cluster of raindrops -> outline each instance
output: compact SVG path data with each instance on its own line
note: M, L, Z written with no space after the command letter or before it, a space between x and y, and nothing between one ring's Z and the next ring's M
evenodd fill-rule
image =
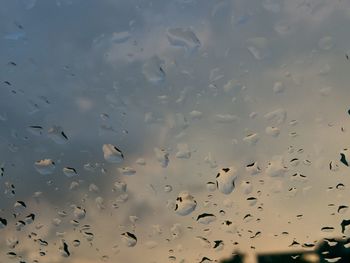
M241 250L248 253L261 252L274 246L280 249L309 251L318 248L321 238L328 245L321 253L327 262L338 262L341 258L333 255L332 248L340 246L350 248L350 214L347 189L349 183L350 145L347 134L350 124L350 111L345 100L347 94L334 79L338 78L338 55L344 44L336 44L336 37L325 34L310 42L312 49L293 58L284 54L279 47L293 41L299 29L296 25L298 20L314 26L320 8L312 1L299 1L295 5L269 0L263 0L254 8L225 1L215 1L210 4L209 21L195 21L193 26L185 26L186 20L149 29L148 18L156 24L163 19L161 15L152 15L152 4L137 3L135 13L146 10L142 17L128 21L126 30L96 29L87 37L79 35L79 43L89 40L89 44L79 49L82 53L58 59L52 54L47 54L54 62L47 64L37 51L26 58L18 56L33 45L36 33L16 21L4 26L2 41L10 59L2 66L0 100L0 190L2 194L0 205L0 261L25 263L80 262L92 256L104 262L133 262L137 256L151 262L218 262L225 257L233 256ZM261 13L273 18L266 30L247 30L258 23ZM176 0L173 5L183 11L201 5L193 0ZM20 1L27 13L39 6L39 0ZM74 5L74 1L56 0L55 7L64 9ZM223 24L230 26L221 42L216 39L222 32ZM60 46L66 53L71 51L73 41ZM141 33L137 25L143 20L146 32ZM342 59L349 60L349 51L344 51ZM289 15L295 9L298 15Z

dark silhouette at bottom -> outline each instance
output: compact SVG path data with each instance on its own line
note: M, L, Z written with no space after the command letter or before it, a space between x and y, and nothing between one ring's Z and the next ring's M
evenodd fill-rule
M286 252L279 253L259 254L256 255L256 262L259 263L327 263L331 262L338 263L350 263L350 238L336 238L332 239L325 239L316 246L314 250L305 250ZM246 259L245 255L240 253L236 253L232 258L222 261L222 263L245 263Z

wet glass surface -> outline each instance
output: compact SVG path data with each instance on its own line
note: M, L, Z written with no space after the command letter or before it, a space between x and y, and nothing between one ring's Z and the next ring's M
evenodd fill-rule
M350 170L349 36L350 2L343 0L252 0L176 0L172 1L110 0L2 0L0 13L0 262L86 263L104 262L219 262L235 253L266 255L270 253L311 253L324 237L330 248L323 255L327 262L342 262L330 249L340 244L347 249L350 232L349 196ZM310 255L309 262L320 262Z

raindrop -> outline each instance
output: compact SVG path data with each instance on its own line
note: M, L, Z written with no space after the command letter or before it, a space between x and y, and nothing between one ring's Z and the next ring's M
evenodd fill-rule
M202 224L206 224L204 225L210 224L210 223L215 221L216 220L216 216L213 214L208 213L204 213L199 215L198 214L196 221Z
M123 161L124 157L123 153L115 146L111 144L104 144L102 148L104 156L104 158L107 162L114 163L120 163Z
M176 199L175 210L178 215L185 216L193 212L195 209L197 205L197 203L193 196L188 193L189 192L184 191L180 193Z
M124 244L128 247L134 247L137 243L137 238L134 234L129 232L126 232L121 234L121 239L123 243Z
M182 47L191 52L194 51L200 47L201 45L200 41L192 30L188 28L169 28L167 32L167 36L169 43L173 46L178 47Z
M266 127L265 131L267 135L274 137L278 137L280 133L280 129L276 127L273 127L270 126Z
M60 126L52 126L48 131L47 136L55 142L55 143L60 144L64 144L68 141L68 137L67 136L64 132Z
M272 160L268 163L268 165L266 169L266 174L272 177L276 177L285 176L283 175L287 172L287 168L284 165L282 156L273 156Z
M154 56L151 58L143 64L142 71L143 74L148 81L153 84L158 84L164 81L166 76L166 74L163 68L163 61L156 56Z
M41 174L44 175L48 175L53 173L55 169L55 163L50 159L44 159L42 160L36 161L34 164L35 169Z
M1 229L7 226L7 220L3 218L0 217L0 229Z
M216 177L216 181L218 190L222 193L225 194L229 194L233 191L235 186L234 181L237 177L237 170L234 168L236 167L231 167L227 168L222 168L218 173Z
M161 167L166 168L168 166L169 162L169 154L166 150L157 148L154 148L154 152L156 156L157 161L161 164Z
M69 167L64 167L63 170L63 172L68 178L73 177L78 175L78 174L75 168Z
M349 162L350 154L348 149L344 149L340 154L341 156L340 160L344 165L349 166Z
M165 185L164 188L164 192L169 193L172 191L172 186L170 185Z
M130 167L127 166L127 167L118 168L118 171L122 174L128 176L130 176L136 174L136 170L134 168Z
M62 256L65 257L69 257L70 255L70 253L67 243L62 240L62 243L59 249L61 253Z

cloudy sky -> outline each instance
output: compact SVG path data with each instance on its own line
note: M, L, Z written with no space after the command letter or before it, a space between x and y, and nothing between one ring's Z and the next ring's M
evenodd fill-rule
M350 160L349 115L350 29L350 2L343 0L238 0L175 0L171 1L113 0L3 0L0 9L0 163L2 170L0 178L0 244L1 262L139 262L202 262L203 256L213 261L228 257L237 250L247 254L305 248L305 244L314 244L323 237L340 237L350 232L342 232L341 221L350 218L348 210L350 171L346 164ZM300 244L291 247L294 240ZM36 215L31 223L30 214Z

